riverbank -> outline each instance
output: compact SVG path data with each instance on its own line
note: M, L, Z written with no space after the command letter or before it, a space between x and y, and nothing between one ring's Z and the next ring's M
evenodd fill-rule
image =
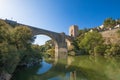
M22 69L31 67L37 65L41 62L42 62L42 58L41 60L35 61L27 64L27 63L17 65L17 66L13 73L11 74L10 74L6 72L1 72L0 75L0 80L13 80L13 78L12 78L16 73Z
M18 65L11 77L12 78L8 80L14 80L14 78L15 74L22 70L35 66L39 65L42 61L42 59L40 59L40 60L32 62L27 64L28 63L20 64Z

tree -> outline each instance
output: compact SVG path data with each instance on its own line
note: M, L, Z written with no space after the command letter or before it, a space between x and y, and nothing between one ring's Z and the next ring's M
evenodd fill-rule
M37 62L41 60L42 59L43 53L42 53L39 45L31 45L31 47L26 51L26 55L25 53L22 59L21 58L20 64L27 63L25 64L29 64Z
M29 27L23 26L17 26L19 27L15 27L12 31L13 43L16 47L18 50L23 50L21 49L25 50L27 46L29 46L34 40L33 36L32 35L31 29L27 28Z
M91 32L86 33L86 34L79 44L79 48L85 50L85 52L89 53L93 53L94 52L94 48L99 45L102 45L103 43L103 39L101 34L97 32L93 32L95 31Z
M117 26L119 24L120 26L120 19L117 19L116 24L117 22Z
M113 56L120 55L120 45L118 44L109 44L111 45L107 45L110 47L106 49L105 54L105 55L109 56Z
M51 49L55 47L53 40L49 40L45 42L45 47L46 51L49 49Z
M14 25L14 28L13 25L7 24L4 20L0 20L0 74L4 72L7 73L11 73L9 74L13 73L13 72L18 64L21 62L24 63L24 61L28 62L32 60L33 61L37 61L38 63L39 59L42 59L42 55L40 51L41 51L40 47L35 45L32 45L32 41L33 42L35 38L32 34L31 29L25 26L21 26L17 25L19 26Z
M5 41L9 42L10 38L10 27L8 26L4 23L0 23L0 42L1 44L4 40Z
M72 43L72 44L74 47L74 51L82 50L81 49L79 46L80 43L83 38L84 38L85 34L86 32L87 34L87 29L83 29L85 30L79 30L79 36L77 37L76 38Z
M84 34L90 30L86 28L82 30L77 31L79 32L78 33L79 36Z
M0 63L1 67L0 67L2 70L3 71L10 73L12 73L16 67L16 66L20 60L18 51L17 50L15 46L11 45L10 46L7 42L3 42L5 43L0 44L0 50L1 48L0 53L1 51L0 56Z
M97 45L94 49L94 54L97 55L104 55L106 49L106 45Z
M55 49L53 48L49 49L45 52L50 55L50 57L54 58L55 56Z
M46 55L44 56L48 56L49 54L49 57L56 57L54 56L55 54L55 46L53 40L49 40L47 41L46 41L44 46Z
M112 28L116 25L116 21L115 20L111 18L106 18L108 19L105 19L103 24L105 28Z
M19 61L19 55L15 46L10 44L11 42L12 36L10 36L11 34L10 30L14 29L9 25L3 21L1 19L0 21L0 72L1 74L4 70L4 72L12 73L14 70L16 66L16 65Z

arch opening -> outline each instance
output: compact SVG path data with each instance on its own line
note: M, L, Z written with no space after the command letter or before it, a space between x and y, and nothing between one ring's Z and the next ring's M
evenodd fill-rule
M41 52L48 57L50 57L55 58L58 54L58 44L56 40L55 39L55 38L51 37L53 36L50 36L43 34L34 35L36 36L35 42L32 44L36 44L40 46L42 50Z

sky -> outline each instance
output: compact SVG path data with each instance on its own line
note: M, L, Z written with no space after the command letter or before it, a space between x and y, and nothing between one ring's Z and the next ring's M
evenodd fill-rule
M60 32L65 32L65 34L68 34L69 28L72 25L78 25L79 27L79 29L90 28L98 26L100 26L106 18L112 17L114 19L120 18L120 0L0 0L0 18L5 19L7 18L8 19L16 21L23 24L29 25L40 28L52 31L62 33ZM41 35L42 36L37 36L37 39L35 40L35 44L44 44L45 40L51 39L49 37Z

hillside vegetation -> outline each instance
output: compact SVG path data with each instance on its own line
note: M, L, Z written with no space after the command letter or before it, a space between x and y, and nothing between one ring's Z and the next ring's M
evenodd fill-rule
M78 53L83 54L98 55L111 56L115 56L120 55L120 19L116 20L115 20L111 18L107 18L103 23L102 27L98 27L91 29L79 30L79 35L73 42L74 47L73 50Z

